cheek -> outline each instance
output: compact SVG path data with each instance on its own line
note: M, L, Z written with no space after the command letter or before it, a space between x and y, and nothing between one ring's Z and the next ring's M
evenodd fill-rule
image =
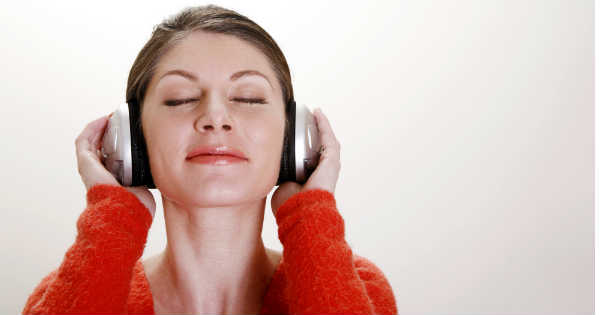
M182 148L185 148L183 141L185 141L184 132L182 129L183 124L166 124L166 119L149 122L152 126L151 130L144 130L144 134L146 141L147 147L150 157L150 165L154 175L158 175L166 171L166 168L173 167L178 164L172 162L176 160L183 160L185 157L182 152Z
M281 153L283 141L284 125L283 118L273 117L273 118L257 121L248 126L246 133L250 143L250 149L254 151L256 157L269 164L271 164L275 161L279 161Z

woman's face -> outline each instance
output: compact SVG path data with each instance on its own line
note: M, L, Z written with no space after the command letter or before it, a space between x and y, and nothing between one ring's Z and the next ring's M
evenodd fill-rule
M232 36L198 31L189 35L169 50L160 60L146 93L141 117L154 181L164 197L175 203L190 206L227 206L265 198L276 183L279 172L285 124L285 113L281 89L267 59L262 52L250 44ZM186 157L199 146L224 145L241 151L246 157L247 161L222 165L196 163ZM189 100L178 105L168 106L174 100ZM182 71L168 74L172 70Z

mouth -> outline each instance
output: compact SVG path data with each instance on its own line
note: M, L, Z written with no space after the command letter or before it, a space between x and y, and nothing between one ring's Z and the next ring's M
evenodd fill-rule
M186 158L186 161L203 164L209 164L224 165L228 164L244 162L248 161L248 159L243 152L234 148L223 145L214 145L210 146L203 146L196 148L189 153Z

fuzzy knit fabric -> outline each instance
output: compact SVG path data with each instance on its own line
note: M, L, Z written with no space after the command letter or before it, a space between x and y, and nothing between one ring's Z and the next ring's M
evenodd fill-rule
M46 275L35 288L25 303L22 314L154 314L152 295L141 260L152 218L148 210L133 193L120 186L95 185L87 193L87 206L77 221L77 234L75 242L67 251L60 266ZM397 314L396 304L391 286L380 269L364 257L353 254L344 237L344 222L336 207L334 196L326 190L309 190L292 195L276 212L279 238L283 246L282 259L275 272L264 295L261 314Z

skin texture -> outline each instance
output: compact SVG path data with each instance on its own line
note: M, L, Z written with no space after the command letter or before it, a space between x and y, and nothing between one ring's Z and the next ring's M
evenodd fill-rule
M275 267L262 242L261 235L266 197L276 182L279 170L279 161L282 148L285 116L281 90L265 56L250 44L230 36L195 31L163 55L145 96L142 120L154 181L162 196L168 242L165 251L153 259L148 266L148 275L157 313L257 313L260 309L262 296ZM241 150L249 160L228 165L213 165L190 163L185 157L199 145L225 145ZM195 81L180 75L163 75L173 69L182 69L195 75ZM231 80L231 75L244 70L258 71L266 76L248 75ZM167 100L191 98L195 101L171 107L164 105ZM235 100L239 98L263 98L266 104L250 104Z
M278 165L282 148L285 116L281 90L267 60L260 51L249 44L231 36L201 32L191 34L169 51L161 60L147 91L142 114L142 122L149 153L151 170L156 184L166 201L178 206L199 207L225 207L242 204L255 203L266 196L276 182L279 169ZM199 145L224 144L240 150L249 158L249 162L217 167L185 162L187 154ZM169 75L159 78L166 72L175 69L183 69L196 75L199 81L195 82L179 75ZM247 75L231 81L230 76L240 70L255 70L265 74L271 83L256 75ZM198 100L175 106L167 106L163 104L167 100L193 98ZM233 99L240 98L264 98L267 104L247 104Z
M276 183L279 171L285 124L285 114L281 88L266 57L254 46L233 36L198 31L189 35L169 50L161 59L146 92L142 114L142 122L154 181L162 196L167 237L167 246L163 252L143 262L153 296L156 314L183 313L258 313L268 284L281 258L281 253L265 248L261 236L266 198ZM318 109L315 114L324 146L319 165L304 186L290 182L280 185L273 195L272 204L273 212L296 192L311 189L324 189L333 193L340 169L339 156L339 144L325 116ZM193 149L202 145L227 145L243 152L248 161L227 165L213 165L192 163L185 159ZM154 200L148 190L134 191L145 204L154 205ZM232 80L232 75L244 70L255 70L265 75L245 75ZM175 68L193 74L194 80L181 75L164 75ZM193 100L176 106L166 106L165 101L189 99ZM241 102L239 98L264 99L264 104Z

